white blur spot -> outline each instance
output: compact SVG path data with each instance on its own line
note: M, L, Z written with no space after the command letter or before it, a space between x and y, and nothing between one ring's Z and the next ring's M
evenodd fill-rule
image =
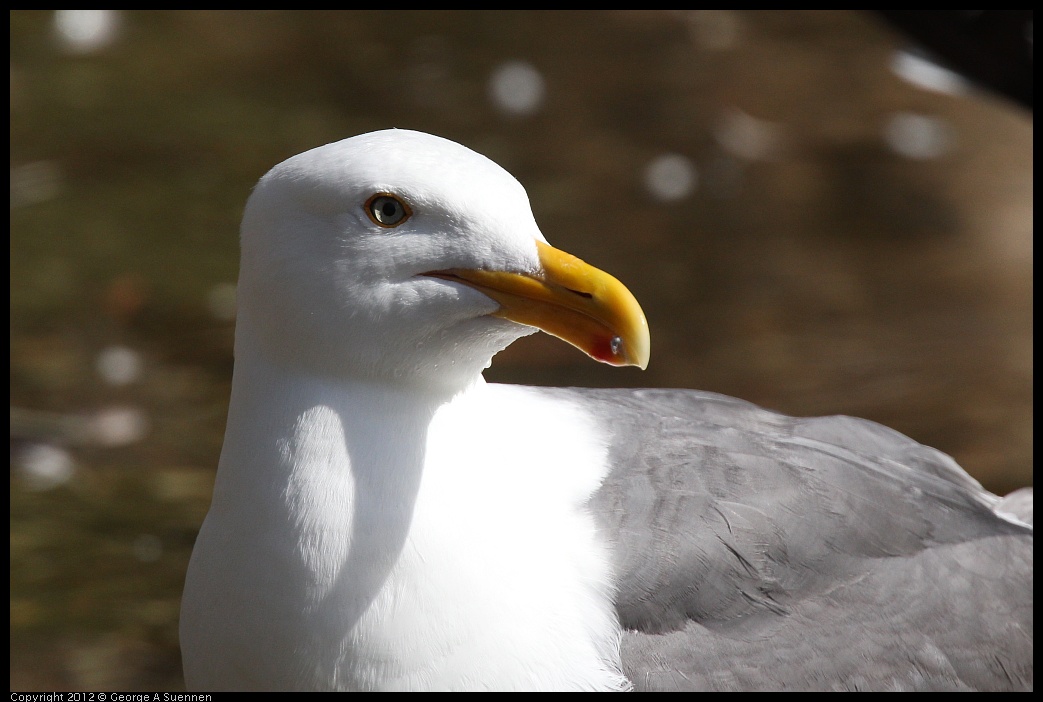
M503 63L493 71L489 84L489 93L494 104L502 111L511 115L524 116L535 113L540 107L543 101L545 92L545 82L540 72L529 63L518 61Z
M968 82L960 75L918 54L907 51L897 51L892 59L891 66L892 72L909 83L924 89L949 94L962 94L968 91Z
M74 473L75 465L71 456L65 449L45 444L37 444L28 447L19 454L18 461L18 467L27 487L31 490L38 491L43 491L52 489L62 485L69 481Z
M695 190L698 184L698 174L694 166L689 159L678 154L671 153L662 155L652 160L645 169L644 176L644 183L649 192L657 199L661 201L675 201L685 198Z
M128 445L136 442L143 438L148 431L149 423L145 414L141 409L130 407L111 407L100 411L91 418L91 436L97 444L108 447L115 447Z
M724 50L734 47L739 37L741 22L739 15L733 10L697 10L688 13L688 21L689 29L693 42L700 48L708 50Z
M152 563L157 561L161 558L163 551L163 545L161 540L153 534L141 534L134 540L133 547L134 556L141 562L146 563Z
M899 155L913 160L931 160L943 156L952 150L954 141L953 131L943 119L910 113L897 113L890 118L884 128L884 139L888 146Z
M120 21L119 11L114 10L56 10L54 16L54 28L59 39L66 48L77 53L90 53L106 47L114 41L118 32Z
M11 207L30 205L50 200L56 197L60 191L62 182L61 173L57 163L50 161L38 161L11 168L10 173L10 201Z
M733 155L749 161L762 160L772 157L780 150L782 139L782 130L777 124L754 117L738 109L725 110L714 128L714 137L722 148Z
M231 283L222 283L214 286L208 293L207 305L211 315L215 318L224 321L231 321L235 319L237 307L236 296L236 285Z
M103 380L112 385L120 386L128 384L138 379L141 373L142 363L140 355L135 351L126 347L118 346L105 347L99 354L96 361L96 370Z

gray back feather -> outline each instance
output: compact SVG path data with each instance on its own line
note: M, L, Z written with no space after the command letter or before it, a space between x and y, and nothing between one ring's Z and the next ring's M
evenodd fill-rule
M546 389L562 399L580 403L607 425L613 470L589 505L616 555L619 618L628 631L623 642L624 667L638 689L1022 689L1032 686L1032 537L1030 489L1000 503L947 456L873 422L848 417L796 418L770 412L736 399L697 391Z

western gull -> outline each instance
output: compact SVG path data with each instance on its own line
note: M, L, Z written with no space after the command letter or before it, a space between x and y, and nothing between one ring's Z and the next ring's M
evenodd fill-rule
M1032 687L1032 501L1030 488L1004 500L986 491L949 457L873 422L848 417L792 418L722 395L689 390L619 390L524 387L486 383L481 375L495 353L525 335L544 329L607 364L645 366L650 352L647 325L638 303L619 281L545 242L520 182L492 161L454 142L419 132L392 129L356 136L291 157L260 179L244 210L233 382L227 427L211 505L190 560L182 605L180 633L186 683L193 690L484 690L1023 689Z

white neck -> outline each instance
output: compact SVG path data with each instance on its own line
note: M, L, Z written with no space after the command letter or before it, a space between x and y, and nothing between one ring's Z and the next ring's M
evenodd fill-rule
M205 639L190 649L208 652L185 666L190 686L283 688L402 689L529 689L542 685L550 689L617 689L626 685L618 669L618 629L611 603L610 567L583 503L604 476L604 446L586 443L562 429L577 421L569 409L544 402L528 389L486 385L482 380L454 397L351 380L309 376L253 358L238 358L227 432L211 509L193 557L185 599L204 602L183 615L182 635ZM558 449L536 455L527 443L538 433L540 444ZM207 573L206 582L193 582L193 570ZM191 587L208 588L206 594L189 597Z

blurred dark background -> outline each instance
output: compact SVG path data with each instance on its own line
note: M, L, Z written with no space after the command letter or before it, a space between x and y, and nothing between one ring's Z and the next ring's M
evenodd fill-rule
M876 14L849 12L212 12L14 11L11 16L11 689L173 689L182 686L177 638L179 596L188 555L205 512L220 449L231 375L238 222L251 186L272 165L298 152L355 134L391 126L429 131L461 142L500 163L523 182L548 240L621 278L642 302L652 328L652 358L647 372L603 367L545 334L527 338L496 358L489 379L522 383L691 387L731 394L792 414L852 414L880 421L952 455L989 488L1002 493L1032 482L1032 100L982 89L925 58L906 33ZM1031 84L1031 15L1025 35Z

